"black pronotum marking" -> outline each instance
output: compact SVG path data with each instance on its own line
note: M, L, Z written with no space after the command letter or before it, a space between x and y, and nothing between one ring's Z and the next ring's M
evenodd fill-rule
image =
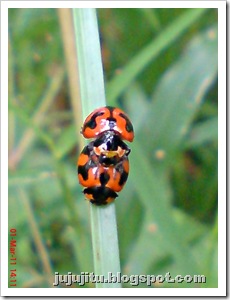
M94 147L98 147L103 144L107 145L105 150L110 151L116 151L118 148L119 147L125 150L127 150L128 154L130 153L130 149L129 148L120 138L120 137L113 132L112 131L108 131L99 136L93 143Z
M112 130L116 124L116 118L115 120L112 116L114 108L115 107L107 106L108 110L109 109L111 117L107 118L107 119L109 122L110 129ZM129 119L124 113L120 113L119 116L121 116L124 120L125 118L126 124L126 128L127 132L133 132L133 128L132 124Z

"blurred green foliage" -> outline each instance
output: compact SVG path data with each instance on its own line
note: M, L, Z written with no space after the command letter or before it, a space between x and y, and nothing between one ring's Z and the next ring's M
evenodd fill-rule
M131 147L130 162L131 168L129 180L116 202L122 274L164 274L169 271L171 276L202 274L208 278L206 284L184 283L155 283L152 287L218 287L217 266L217 79L217 9L204 10L173 42L167 44L167 34L172 26L176 28L179 18L181 26L189 9L99 9L98 14L104 71L107 89L108 103L122 107L133 121L136 137ZM77 180L75 164L79 150L69 98L68 84L65 75L65 60L57 11L53 9L9 9L9 228L17 228L17 287L49 287L55 271L61 274L87 272L93 272L88 209ZM159 40L159 36L166 41L166 45L155 57L146 52L149 57L146 63L123 91L116 84L118 77L129 72L128 64L149 44ZM113 100L111 92L112 85L117 95ZM126 283L123 287L133 287ZM138 287L147 287L143 284Z

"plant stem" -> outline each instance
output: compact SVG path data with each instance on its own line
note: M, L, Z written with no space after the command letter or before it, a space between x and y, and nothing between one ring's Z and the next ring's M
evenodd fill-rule
M59 90L60 90L61 84L64 78L64 72L62 69L58 69L51 82L44 96L41 100L40 105L36 110L31 120L35 125L39 126L42 122L46 113L55 99L55 97ZM23 157L23 156L33 142L36 135L33 129L29 128L24 132L23 136L19 142L18 146L9 155L9 167L11 170L16 168L18 164ZM12 105L14 102L12 98L12 100Z
M66 63L68 74L68 78L70 94L70 98L74 116L74 120L76 127L76 134L81 134L79 129L81 125L81 102L75 99L80 99L79 80L79 74L77 71L77 60L75 47L74 34L73 21L72 14L72 10L68 8L59 8L58 11L59 21L61 29Z
M95 9L73 9L74 23L76 43L78 67L82 107L83 119L96 108L101 106L105 106L105 97L103 73L99 37L96 13ZM108 278L108 271L115 275L120 271L119 250L118 245L117 228L114 203L113 203L104 207L100 207L90 204L91 221L93 252L95 274L100 275L104 275L104 278ZM111 287L121 287L120 283L96 283L96 287L108 288Z

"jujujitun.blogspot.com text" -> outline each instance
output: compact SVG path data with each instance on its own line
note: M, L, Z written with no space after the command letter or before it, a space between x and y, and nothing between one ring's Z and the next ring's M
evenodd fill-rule
M170 272L168 272L164 275L123 275L118 271L116 275L111 272L108 272L108 276L106 277L103 275L95 275L92 271L91 273L87 272L82 272L77 275L73 275L72 272L68 272L68 274L62 275L58 273L60 272L55 272L53 286L57 286L65 284L66 286L70 286L76 283L80 286L84 286L87 283L128 283L132 286L137 286L142 283L147 284L145 285L150 286L155 283L165 283L163 282L172 283L184 283L182 282L189 283L206 283L206 276L202 275L187 275L189 274L183 276L178 274L174 277L171 276Z

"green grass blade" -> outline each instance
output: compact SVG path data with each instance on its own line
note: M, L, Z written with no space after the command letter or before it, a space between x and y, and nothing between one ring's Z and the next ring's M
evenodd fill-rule
M205 8L201 8L197 9L190 9L187 11L172 23L156 38L139 53L133 58L130 61L124 68L120 74L118 75L108 83L106 93L107 93L110 105L114 105L116 99L143 69L154 59L166 48L173 42L178 38L203 14L204 14L207 9Z
M164 151L165 156L164 163L172 161L172 157L190 130L191 123L194 118L196 113L203 103L206 94L216 79L218 67L217 52L217 28L214 26L202 32L191 40L178 61L173 64L162 77L155 89L152 98L154 101L151 102L148 113L145 117L146 121L139 130L136 140L140 139L140 143L145 145L146 151L150 156L154 155L155 162L158 162L157 153L159 149ZM151 147L151 141L154 141L154 148ZM150 137L146 142L146 135Z
M36 137L37 137L44 141L54 152L55 146L52 139L45 131L41 129L41 125L45 125L43 123L46 115L53 102L54 101L64 79L64 72L60 67L54 75L49 85L45 91L43 96L40 100L39 104L31 118L23 107L23 110L19 105L15 99L11 98L9 102L9 113L14 113L14 117L17 116L23 123L28 125L28 127L14 151L10 153L9 158L9 164L10 168L14 169L34 142Z
M143 8L138 10L140 11L138 12L142 13L146 20L151 26L153 30L153 31L157 32L159 31L161 27L159 18L158 17L156 11L158 10L156 9Z
M83 119L96 108L105 105L105 98L103 74L98 29L96 13L95 9L73 9L77 53L80 87L83 115ZM90 204L92 236L94 264L95 275L104 275L106 279L108 276L108 272L115 274L120 271L119 254L117 232L117 227L115 213L115 205L113 203L105 207L99 207L91 205ZM120 283L97 283L95 287L121 287Z
M53 288L53 280L52 276L53 272L49 255L46 247L42 237L41 231L36 220L32 206L29 198L26 193L22 188L18 188L18 194L20 195L20 199L26 212L27 212L27 219L31 232L31 237L33 238L35 246L37 250L37 254L38 252L44 274L46 274L47 278L46 280L48 287Z
M97 19L94 10L88 9L74 9L74 19L76 40L77 56L79 70L80 90L82 104L83 116L84 119L93 109L105 105L105 99L104 84L103 73L100 50L100 45L98 31L95 27L97 24Z
M9 103L9 111L10 111L14 112L17 117L20 118L21 122L22 122L27 125L30 129L33 135L34 135L42 141L43 141L46 146L54 153L55 153L55 145L50 135L43 130L37 125L35 123L33 119L21 108L19 106L12 103Z
M58 159L62 159L67 153L73 149L76 144L77 140L73 139L72 137L76 135L76 127L74 123L73 125L71 125L66 128L64 128L62 134L59 138L56 143L56 154L58 158Z

